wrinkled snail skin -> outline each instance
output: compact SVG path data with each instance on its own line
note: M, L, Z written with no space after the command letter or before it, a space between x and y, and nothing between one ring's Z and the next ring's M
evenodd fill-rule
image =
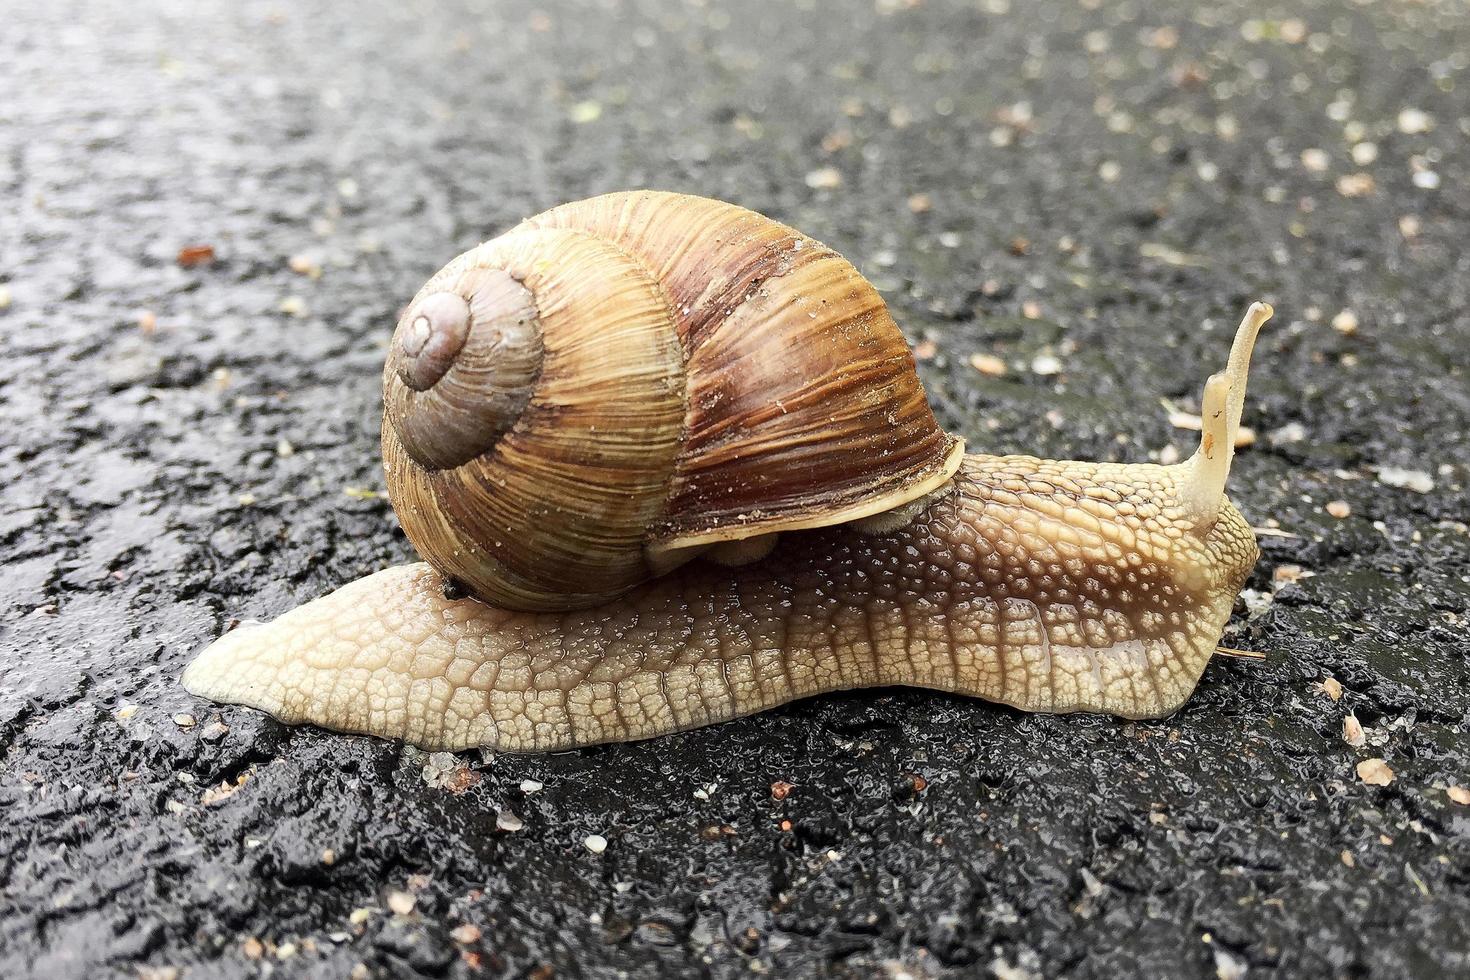
M1226 368L1204 384L1198 452L1178 465L1067 462L970 453L933 418L905 341L876 290L841 256L782 224L729 204L670 193L611 194L547 211L451 261L406 306L385 362L382 443L387 490L407 537L426 562L385 569L266 623L238 627L205 649L182 677L195 696L261 708L283 721L400 739L425 748L544 751L647 738L754 713L806 695L870 686L905 685L959 692L1029 710L1161 717L1178 709L1197 684L1259 553L1250 527L1225 495L1254 341L1272 309L1253 303L1237 331Z
M185 674L185 687L204 698L258 707L284 721L401 739L424 748L458 750L479 745L512 752L543 751L646 738L751 714L805 696L860 687L910 685L963 693L1037 712L1100 711L1133 718L1171 714L1192 693L1258 553L1252 532L1237 510L1222 498L1205 528L1175 500L1186 467L1052 462L1025 457L969 456L954 480L954 489L897 532L873 536L851 525L784 535L769 558L737 569L699 561L600 607L557 613L513 612L443 595L442 578L425 563L388 568L263 625L237 628L210 647Z

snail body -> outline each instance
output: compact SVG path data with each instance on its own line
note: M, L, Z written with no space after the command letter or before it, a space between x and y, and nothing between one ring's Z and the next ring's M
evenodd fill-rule
M195 695L262 708L282 720L402 739L427 748L540 751L643 738L729 719L821 692L898 683L960 692L1034 711L1101 711L1134 718L1169 715L1192 693L1258 553L1251 529L1224 494L1252 344L1271 309L1253 304L1238 332L1227 369L1205 384L1200 451L1179 465L1099 464L971 454L935 424L901 335L878 294L837 254L774 221L717 201L648 192L610 195L552 210L457 258L427 283L401 318L385 368L384 464L391 498L410 539L427 562L385 569L267 623L230 631L191 663L183 682ZM470 594L450 598L446 578Z

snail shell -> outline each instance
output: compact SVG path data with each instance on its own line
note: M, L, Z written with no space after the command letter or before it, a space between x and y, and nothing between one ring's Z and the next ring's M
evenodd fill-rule
M511 609L544 610L590 606L618 595L721 542L744 542L731 553L757 555L774 532L831 525L890 511L945 485L962 462L963 443L939 428L917 379L910 351L878 292L842 256L780 223L730 204L678 194L632 191L556 207L455 258L423 286L398 323L384 371L383 455L389 493L409 540L434 567L486 602Z

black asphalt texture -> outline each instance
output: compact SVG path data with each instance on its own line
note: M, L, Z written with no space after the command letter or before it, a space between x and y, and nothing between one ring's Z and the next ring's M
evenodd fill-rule
M1434 977L1470 972L1470 377L1470 56L1470 10L1457 2L1155 3L1052 0L782 2L89 3L7 3L0 41L0 744L0 975L7 977L882 977ZM884 690L830 696L678 737L546 756L429 755L385 741L283 726L257 712L196 701L176 681L192 654L237 619L269 617L412 554L381 491L379 370L398 308L442 262L535 211L601 192L640 186L719 196L782 219L847 254L880 287L911 342L939 420L979 450L1138 461L1187 455L1196 436L1170 419L1191 409L1250 299L1276 305L1258 352L1232 495L1262 535L1263 557L1224 642L1267 660L1214 660L1189 704L1164 721L1033 715L932 691Z

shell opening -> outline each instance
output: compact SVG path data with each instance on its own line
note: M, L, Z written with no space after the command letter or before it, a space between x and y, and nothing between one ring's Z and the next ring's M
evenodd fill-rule
M1225 371L1213 375L1207 380L1201 400L1201 438L1199 448L1191 458L1180 464L1184 474L1178 485L1178 499L1197 529L1204 530L1213 525L1223 501L1245 397L1251 355L1260 328L1273 314L1272 306L1256 301L1248 309L1237 331Z

